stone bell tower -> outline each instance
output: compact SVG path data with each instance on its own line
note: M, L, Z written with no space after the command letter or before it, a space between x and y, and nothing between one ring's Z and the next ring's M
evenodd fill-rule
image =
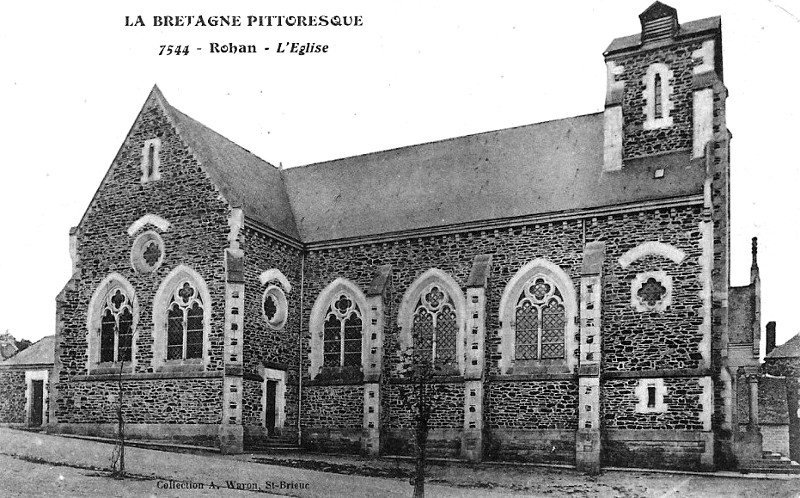
M676 9L657 1L640 15L641 33L615 39L604 53L607 69L607 90L605 108L604 143L604 171L620 170L626 162L655 155L672 154L688 155L687 159L703 157L707 143L713 139L714 102L712 88L716 82L722 80L721 41L720 19L716 17L680 24Z

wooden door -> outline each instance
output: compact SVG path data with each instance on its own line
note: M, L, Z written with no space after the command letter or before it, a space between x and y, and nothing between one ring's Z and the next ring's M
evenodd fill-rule
M32 380L32 397L30 419L30 426L41 426L43 421L42 417L43 407L43 399L44 393L43 388L44 380Z
M269 435L273 435L275 430L276 416L276 403L277 381L267 380L266 387L266 400L265 421L265 425Z

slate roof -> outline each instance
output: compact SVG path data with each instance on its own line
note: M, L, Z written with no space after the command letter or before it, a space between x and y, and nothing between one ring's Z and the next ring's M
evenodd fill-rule
M603 113L597 113L400 148L284 170L283 174L301 238L304 242L317 242L495 219L504 219L536 214L555 213L702 193L705 170L690 161L690 153L677 153L626 162L621 171L603 172ZM654 170L665 168L665 178L654 179Z
M747 286L731 287L728 295L729 303L729 339L730 343L734 344L753 343L753 324L755 320L755 288L752 284Z
M54 364L54 344L55 336L46 336L22 351L0 363L0 367L9 366L35 365L46 364Z
M168 104L156 86L153 91L157 92L181 135L188 143L214 182L229 202L242 207L246 215L287 236L298 239L298 235L290 205L279 169L190 117Z
M565 213L578 210L702 194L705 168L691 159L688 151L626 161L621 171L603 172L603 113L598 113L460 137L282 170L275 167L168 104L157 87L152 90L225 198L234 205L241 205L248 217L299 242L313 243L531 215ZM665 170L664 178L653 178L656 168Z
M766 356L766 358L796 358L800 357L800 333L799 333L781 345L777 347Z

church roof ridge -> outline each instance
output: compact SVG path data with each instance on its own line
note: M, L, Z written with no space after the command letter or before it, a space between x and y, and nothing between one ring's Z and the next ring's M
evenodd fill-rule
M593 116L602 115L602 110L597 112L587 113L561 118L556 118L537 122L511 126L450 137L432 140L372 151L321 161L293 166L286 169L294 169L328 165L328 164L347 160L403 150L406 149L455 141L483 135L488 135L501 132L549 124Z

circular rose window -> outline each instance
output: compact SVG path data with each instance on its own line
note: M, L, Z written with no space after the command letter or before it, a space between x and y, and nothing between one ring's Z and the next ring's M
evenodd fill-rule
M262 307L263 315L269 326L274 329L282 329L285 325L287 313L287 303L285 293L281 288L274 285L269 285L266 289L263 296Z
M138 236L134 241L131 252L131 262L135 270L144 273L148 273L157 269L162 263L164 256L163 241L157 233L152 231L148 231Z

